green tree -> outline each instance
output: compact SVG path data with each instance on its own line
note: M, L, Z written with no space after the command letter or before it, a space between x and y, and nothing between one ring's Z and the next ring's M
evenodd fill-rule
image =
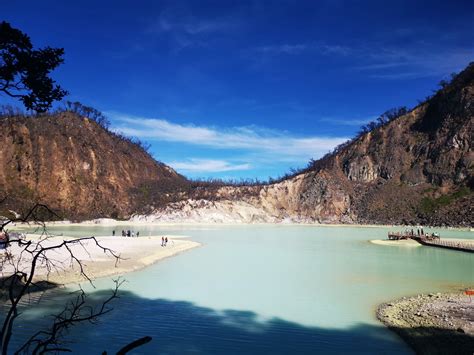
M62 99L67 93L49 76L52 70L64 62L64 49L47 47L40 49L34 49L29 37L21 31L12 27L9 23L4 21L0 23L0 92L12 97L20 100L27 109L34 110L38 112L44 112L49 109L54 101Z

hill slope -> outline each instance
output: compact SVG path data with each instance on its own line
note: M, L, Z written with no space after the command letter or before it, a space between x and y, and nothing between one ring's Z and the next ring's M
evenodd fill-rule
M157 210L147 219L205 221L219 221L270 222L286 220L311 222L344 223L422 224L474 226L473 164L474 156L472 149L474 126L474 63L467 69L456 77L451 84L439 91L434 97L402 116L357 138L338 151L316 162L311 168L300 174L275 184L250 187L223 187L216 191L203 194L200 201L192 200L182 201Z
M36 202L41 202L58 212L64 218L78 219L104 217L126 218L134 212L141 211L151 202L147 193L148 186L163 187L163 191L186 183L186 179L167 166L157 162L139 146L104 129L95 122L71 113L66 112L55 115L46 115L38 117L13 117L0 119L0 191L2 196L9 196L2 206L2 212L8 209L23 211L29 208Z

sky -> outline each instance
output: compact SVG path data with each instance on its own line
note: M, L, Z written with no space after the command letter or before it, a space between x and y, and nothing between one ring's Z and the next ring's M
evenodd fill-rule
M293 168L304 167L311 158L317 159L356 133L361 126L392 107L405 106L412 107L435 90L440 80L449 78L451 73L460 71L474 60L474 1L357 1L345 0L294 1L189 1L113 0L91 1L28 0L24 1L0 1L0 18L28 34L36 47L52 46L65 48L65 63L52 73L53 78L70 93L66 100L79 102L103 111L111 120L113 129L150 143L152 157L171 166L187 177L233 179L278 177ZM0 103L8 101L0 96Z

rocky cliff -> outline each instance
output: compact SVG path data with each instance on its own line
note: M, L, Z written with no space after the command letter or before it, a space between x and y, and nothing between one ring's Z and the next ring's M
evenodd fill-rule
M59 114L36 117L25 117L19 116L0 119L0 197L7 197L1 206L3 214L10 209L21 213L36 203L46 204L63 218L78 219L104 217L127 218L134 212L142 211L151 202L146 193L151 186L170 190L186 182L185 178L179 175L169 167L156 161L140 146L103 128L95 122L72 113L67 112Z
M297 222L348 223L417 224L474 226L474 187L473 170L474 154L472 150L474 126L474 64L471 65L431 98L406 114L355 139L334 153L314 163L312 167L297 175L274 184L251 187L223 187L214 192L212 196L204 195L200 200L192 199L158 209L147 220L229 221L258 222L293 221Z

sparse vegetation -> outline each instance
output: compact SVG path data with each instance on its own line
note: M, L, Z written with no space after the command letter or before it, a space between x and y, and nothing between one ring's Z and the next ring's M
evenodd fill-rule
M374 121L372 121L362 126L356 136L358 138L368 133L373 131L378 128L383 126L400 117L408 113L409 109L404 106L401 107L393 108L384 112Z
M468 195L472 192L469 187L463 187L453 193L441 196L436 198L428 197L424 197L421 201L420 206L420 210L425 214L432 214L437 210L442 207L447 206L459 199Z
M81 116L83 116L95 121L98 124L105 129L108 129L110 125L110 121L103 113L96 109L76 101L77 102L66 101L65 106L65 111L73 112Z

